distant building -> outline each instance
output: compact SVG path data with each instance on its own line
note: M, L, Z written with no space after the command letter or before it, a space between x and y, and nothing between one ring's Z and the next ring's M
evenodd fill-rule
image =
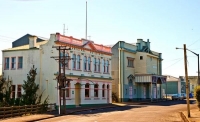
M58 67L59 65L57 61L50 57L59 55L58 50L57 50L51 46L64 46L69 47L72 49L65 52L66 56L69 56L74 59L68 61L66 67L66 77L73 80L66 86L66 96L60 96L66 98L66 107L71 107L88 105L93 104L93 105L100 104L108 104L112 102L112 97L111 92L112 87L111 66L111 54L112 56L111 48L109 47L97 44L92 41L84 39L77 39L73 37L65 36L57 33L55 34L51 34L50 39L45 40L36 36L28 34L17 40L13 42L13 48L2 50L3 67L3 71L4 77L8 77L12 78L13 83L12 88L12 92L11 97L16 98L21 97L22 92L22 87L23 81L27 79L27 74L33 65L37 68L37 72L36 83L39 84L39 93L43 93L43 99L49 96L49 102L59 104L58 97L57 82L55 79L58 74Z
M193 93L195 89L196 86L197 88L198 84L198 76L188 76L189 90L190 93ZM181 85L182 91L186 91L185 86L186 83L185 76L179 76L179 80L185 84L183 84Z
M165 94L170 95L180 93L185 93L185 92L181 90L183 90L181 86L184 84L179 80L179 78L173 76L167 75L166 74L167 79L166 80L166 84L162 84L163 89L165 90Z
M113 84L112 90L116 93L118 97L121 102L147 99L158 99L162 98L164 92L162 86L160 85L166 82L166 77L162 75L162 54L151 50L149 40L146 42L141 39L138 39L136 44L132 44L121 41L117 42L112 48L113 55L112 56L112 78L114 79Z

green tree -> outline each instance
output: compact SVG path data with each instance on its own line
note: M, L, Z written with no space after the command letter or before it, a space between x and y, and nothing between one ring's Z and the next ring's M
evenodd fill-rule
M33 67L32 67L27 75L27 80L25 81L24 79L24 85L23 83L22 87L24 91L24 94L22 96L22 101L21 101L23 105L29 105L33 104L32 105L41 103L41 99L42 93L39 97L37 93L37 92L39 88L39 85L35 83L35 78L36 80L37 71L36 73L37 68L34 68L34 64Z
M200 86L197 86L194 91L195 91L194 94L195 97L197 102L197 105L200 111Z
M0 106L5 106L14 105L14 99L10 98L11 90L12 82L13 81L9 79L9 76L7 81L6 77L5 79L3 75L1 75L0 78Z

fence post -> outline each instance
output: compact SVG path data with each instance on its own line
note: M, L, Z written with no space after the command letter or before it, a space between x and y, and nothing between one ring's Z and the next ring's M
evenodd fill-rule
M26 105L24 105L25 109L25 116L26 114Z
M13 106L11 106L11 115L13 118Z

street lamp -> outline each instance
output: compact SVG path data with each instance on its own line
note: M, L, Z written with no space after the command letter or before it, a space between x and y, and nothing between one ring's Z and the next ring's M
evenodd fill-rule
M190 116L190 110L189 97L189 89L188 84L189 86L188 82L188 78L187 65L187 54L186 49L187 51L186 44L184 44L184 48L175 48L178 49L184 49L184 60L185 68L185 72L186 86L186 91L187 105L187 112L189 118Z
M194 54L198 57L198 73L197 84L200 85L199 78L199 54L196 53L186 48L186 50L187 50L193 53ZM177 48L176 46L176 49L184 49L182 48Z

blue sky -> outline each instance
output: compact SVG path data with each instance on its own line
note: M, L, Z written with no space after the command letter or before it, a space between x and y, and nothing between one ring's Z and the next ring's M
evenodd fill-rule
M121 40L130 43L135 43L139 37L145 40L149 39L151 43L151 50L161 52L163 56L163 73L177 77L184 74L184 69L183 50L176 50L175 47L183 48L183 44L187 44L187 48L197 53L200 53L200 13L200 1L196 0L190 1L186 0L112 0L88 0L88 36L97 43L107 45L114 44ZM20 37L28 33L44 37L49 38L51 33L55 33L58 32L63 33L63 23L68 29L65 34L78 38L85 38L85 0L0 0L0 50L11 47L11 42ZM197 75L197 56L187 51L188 57L188 75ZM2 54L0 54L0 61L2 58Z

